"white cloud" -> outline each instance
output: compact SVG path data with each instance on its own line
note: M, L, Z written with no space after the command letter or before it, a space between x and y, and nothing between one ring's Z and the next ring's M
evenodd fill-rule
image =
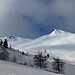
M13 34L17 35L19 31L20 35L24 35L30 37L34 34L33 38L34 37L38 36L40 35L39 31L34 28L38 26L36 25L34 26L35 23L37 23L41 25L41 26L46 25L53 25L55 27L66 30L70 31L75 32L74 29L75 31L75 20L74 22L75 18L75 1L73 0L50 0L52 1L47 0L47 3L46 3L46 0L44 0L45 1L44 3L43 1L43 0L4 0L0 0L0 32L2 35L6 35L4 34L8 35L12 34L15 35ZM21 31L20 29L21 27ZM24 33L22 32L24 31ZM23 31L22 30L23 28Z

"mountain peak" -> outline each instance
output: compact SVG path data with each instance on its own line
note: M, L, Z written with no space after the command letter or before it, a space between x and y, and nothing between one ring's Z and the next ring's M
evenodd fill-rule
M64 33L64 31L58 29L54 29L54 31L56 35Z
M57 35L67 35L72 34L72 33L61 30L57 29L54 29L52 33L50 35L54 36Z

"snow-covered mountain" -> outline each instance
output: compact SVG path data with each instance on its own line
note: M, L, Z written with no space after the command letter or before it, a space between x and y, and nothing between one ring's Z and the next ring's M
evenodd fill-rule
M65 60L69 61L73 63L75 63L74 60L75 62L75 34L60 30L57 29L53 29L55 30L51 33L40 37L35 39L30 39L17 37L11 36L12 37L7 37L9 43L9 47L10 46L16 49L19 49L20 51L29 52L33 54L34 54L38 51L41 51L46 49L48 53L53 54L51 55L55 55Z
M6 37L2 37L1 35L0 39L2 39L2 40L6 39L8 40L9 48L11 45L12 49L10 48L7 49L7 50L9 53L9 61L14 61L14 55L16 58L16 63L19 63L17 64L16 64L8 62L2 61L0 59L0 75L25 75L25 74L28 75L36 75L37 72L37 75L41 75L41 72L44 75L57 75L57 74L49 72L46 72L42 70L32 68L28 67L31 63L34 67L33 62L33 56L35 56L31 54L35 54L39 51L44 51L44 50L48 51L46 52L50 54L50 58L48 59L48 69L51 70L51 65L49 63L51 63L52 59L51 60L52 55L54 57L58 57L64 60L66 64L65 65L65 70L66 74L64 75L74 75L75 73L74 69L75 71L75 39L74 41L75 37L75 34L71 33L56 29L53 29L55 30L51 33L40 37L35 39L31 39L18 37L12 36ZM26 54L28 51L29 55L23 55L22 52L19 51L24 51ZM17 65L20 63L21 64L26 64L26 62L28 66ZM3 46L0 46L0 50L3 50ZM17 73L16 71L17 68ZM13 49L14 47L15 49ZM16 51L14 50L16 49Z
M37 52L38 50L41 51L46 49L48 53L52 54L53 56L53 54L60 57L61 58L65 60L70 61L74 63L75 59L75 34L60 30L56 29L53 29L55 30L51 33L40 37L35 39L31 39L18 37L11 36L7 37L0 37L2 39L8 38L7 39L9 43L9 47L10 46L16 49L19 49L20 51L29 52L33 54Z
M15 37L16 40L15 41L10 39L8 36L7 40L8 39L10 44L11 44L12 47L17 48L22 48L20 47L27 49L25 48L30 49L48 49L52 48L53 45L54 47L57 46L66 45L75 44L75 42L74 37L75 39L75 34L67 32L61 30L53 29L55 30L51 33L40 37L36 39L31 40L33 39L26 39L18 37ZM74 50L73 47L72 50ZM59 48L59 47L58 46L58 48ZM55 49L56 49L56 48L55 47ZM67 51L67 48L66 49Z

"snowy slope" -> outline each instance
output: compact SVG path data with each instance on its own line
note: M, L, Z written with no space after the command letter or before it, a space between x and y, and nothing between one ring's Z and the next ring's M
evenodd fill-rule
M61 46L68 45L72 45L72 47L75 43L75 39L74 41L75 35L75 34L70 33L62 31L63 30L54 30L51 34L45 35L36 39L35 39L32 41L25 43L27 42L23 43L22 43L14 47L20 48L23 47L21 48L34 49L49 49L53 47L53 46L56 47L54 46L59 46L63 45ZM14 41L13 43L15 43ZM72 49L73 51L73 48Z
M37 52L38 50L41 51L46 49L48 53L52 54L53 55L57 56L65 60L69 61L73 63L75 63L75 34L71 33L56 29L53 29L55 30L51 33L40 37L36 39L31 40L33 39L26 39L18 37L14 37L17 39L14 41L12 39L12 42L9 38L8 41L9 41L9 45L11 45L11 47L18 49L21 51L23 51L28 52L33 54Z
M46 49L48 53L51 53L49 54L57 56L65 60L69 61L73 63L75 63L75 34L60 30L56 29L53 29L55 30L51 33L40 37L35 39L31 39L16 37L12 37L14 36L8 37L6 37L2 38L4 37L0 37L1 38L3 39L6 38L8 39L9 45L10 46L16 49L19 49L21 51L28 52L33 54L37 53L38 50L41 51Z
M41 69L35 68L23 65L17 64L12 62L4 61L0 60L0 75L42 75L40 74L45 75L75 75L75 66L71 64L66 64L65 67L65 74L58 74L46 71L45 71Z
M47 71L39 70L40 69L32 68L32 67L27 67L27 66L24 66L17 64L11 62L3 61L0 60L0 75L41 75L42 73L43 75L59 75L54 73L48 72ZM59 74L60 75L60 74Z
M58 57L62 59L66 62L65 66L65 70L66 74L64 75L74 75L75 73L74 69L75 71L75 45L74 47L75 43L75 34L67 32L60 30L55 29L51 34L48 34L40 37L36 39L29 39L25 38L25 39L23 38L11 36L12 37L0 37L0 38L4 40L5 38L7 39L9 43L9 47L11 46L13 48L17 49L15 52L16 58L17 59L16 62L19 63L23 63L21 64L27 63L28 66L31 64L29 63L33 64L33 55L25 56L27 55L23 55L21 54L20 50L21 51L24 51L25 53L29 52L29 54L36 54L38 50L39 51L44 51L46 48L47 52L48 54L49 52L50 56L51 56ZM47 75L56 75L58 74L48 72L43 70L35 69L37 68L32 68L25 66L20 65L8 62L2 61L0 59L0 75L42 75L40 74ZM10 59L8 60L13 61L14 55L14 49L13 50L7 49L8 50ZM51 70L51 65L48 64L49 70ZM51 63L51 57L50 58L50 59L47 60ZM1 51L2 49L2 47L0 47ZM18 50L19 49L20 51L19 51ZM16 70L17 68L17 72Z
M5 40L3 39L7 39L9 44L9 48L11 46L12 47L16 47L18 45L28 43L33 41L33 39L24 38L12 36L4 37L1 36L0 39Z

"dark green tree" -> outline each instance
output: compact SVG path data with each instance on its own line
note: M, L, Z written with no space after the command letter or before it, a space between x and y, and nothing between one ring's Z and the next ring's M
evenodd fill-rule
M15 49L14 52L14 62L16 62L16 58Z
M8 48L8 43L6 39L5 38L3 45L5 48Z
M26 55L24 54L26 53L22 52L21 51L22 55Z
M61 60L58 58L53 58L54 60L52 66L52 68L55 73L64 74L64 65L65 63Z
M45 68L43 69L47 68L47 62L46 64L47 58L47 57L42 55L42 53L38 53L40 54L35 55L34 60L34 64L38 67L40 67L40 69Z
M9 54L7 50L5 49L1 51L0 54L0 59L3 60L8 60L9 58Z
M3 42L0 38L0 45L4 44L3 43Z

